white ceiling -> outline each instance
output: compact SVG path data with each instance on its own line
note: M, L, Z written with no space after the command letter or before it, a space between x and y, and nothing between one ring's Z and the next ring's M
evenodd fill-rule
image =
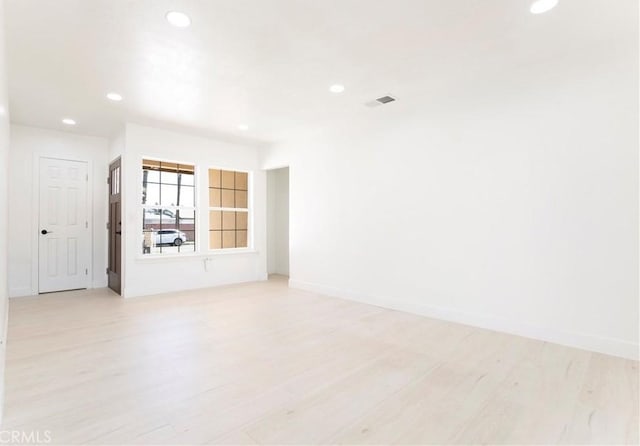
M548 14L531 15L528 0L7 0L6 11L11 119L17 123L110 137L125 120L183 128L216 136L269 142L283 140L291 135L329 126L338 122L366 119L368 113L393 113L391 107L418 107L433 112L504 88L513 92L535 84L537 78L565 73L567 82L577 73L638 49L638 0L564 0ZM185 30L169 26L163 17L169 9L183 11L191 17L193 25ZM389 93L399 97L398 103L374 109L364 107L364 102ZM328 92L329 85L341 82L348 89L339 96ZM121 103L110 103L104 95L112 90L125 96ZM79 123L72 130L60 124L62 117L72 117ZM246 133L236 129L241 122L251 126Z

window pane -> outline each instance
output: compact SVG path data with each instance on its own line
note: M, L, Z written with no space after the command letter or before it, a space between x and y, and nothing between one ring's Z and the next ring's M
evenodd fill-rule
M234 208L235 206L235 191L232 190L222 189L222 207Z
M236 215L236 229L245 230L249 229L248 228L248 213L246 212L237 212Z
M161 184L160 197L160 206L177 206L177 199L178 195L177 193L178 189L176 185Z
M195 210L179 209L176 213L178 216L178 223L181 230L193 230L195 227Z
M222 219L222 229L225 230L235 230L236 228L235 215L236 213L232 211L226 211L221 214L223 214Z
M236 191L235 194L235 207L238 208L247 208L248 206L248 202L247 191Z
M161 174L161 183L166 184L177 184L178 176L178 174L174 172L170 172L162 171Z
M223 249L230 248L235 248L236 246L235 237L236 231L222 231L223 236L222 239Z
M181 209L177 211L178 217L178 226L180 233L180 238L183 240L180 246L180 252L191 252L195 251L195 210L189 210Z
M119 194L120 188L120 167L117 167L111 171L110 183L111 187L111 195L115 195Z
M194 174L189 174L181 173L180 176L180 183L184 185L196 186L195 185Z
M221 249L222 247L222 231L210 231L210 249Z
M221 230L222 228L222 212L220 211L210 211L209 228L211 230Z
M231 171L222 171L222 188L229 189L234 189L235 187L235 172Z
M210 207L221 207L222 203L221 198L221 189L215 188L210 188L209 191L209 203Z
M143 229L159 229L160 225L160 209L145 209L143 212Z
M156 245L156 232L151 229L143 229L143 245L142 250L143 254L157 254L161 252L161 247L158 245Z
M152 183L159 183L160 181L160 171L156 170L145 170L144 173L147 177L147 182Z
M237 231L236 234L236 246L239 248L244 248L248 247L248 232L246 231Z
M167 253L190 252L195 251L195 210L180 210L174 211L170 209L145 209L143 213L144 217L143 230L143 253L147 254L152 253Z
M221 188L221 171L217 169L210 169L209 172L209 187Z
M146 183L146 188L143 182L143 189L142 204L155 205L160 205L160 185L156 183Z
M248 190L248 174L245 172L236 172L235 175L235 189L238 190Z
M189 186L181 185L178 190L179 191L179 195L177 199L176 205L180 206L191 207L195 207L195 189L193 186Z
M160 229L177 229L179 224L178 220L178 216L175 214L173 210L163 209L160 214Z

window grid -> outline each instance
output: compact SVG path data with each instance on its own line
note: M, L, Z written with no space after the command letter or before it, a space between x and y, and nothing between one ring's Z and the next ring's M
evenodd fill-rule
M143 254L157 254L195 252L196 229L195 224L196 211L195 202L195 165L184 164L144 159L142 163L143 175L142 207L143 211Z
M209 169L209 203L210 207L209 224L209 247L213 250L223 249L244 248L248 247L248 229L249 212L248 205L248 173L215 169Z

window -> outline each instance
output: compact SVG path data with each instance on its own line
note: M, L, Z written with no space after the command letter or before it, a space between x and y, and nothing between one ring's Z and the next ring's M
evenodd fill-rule
M209 248L215 250L221 249L244 248L249 247L248 232L249 219L248 198L248 173L215 169L209 169L209 206L210 210L209 227Z
M111 178L109 178L109 184L111 188L111 195L118 195L120 192L120 166L116 166L112 171L111 174Z
M194 166L190 165L145 159L142 163L142 174L143 240L142 249L144 254L155 254L195 252L195 218L196 214L195 199L195 183Z

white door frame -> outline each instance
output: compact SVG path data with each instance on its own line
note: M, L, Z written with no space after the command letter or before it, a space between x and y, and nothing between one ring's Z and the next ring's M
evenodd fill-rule
M93 223L93 164L91 160L87 158L79 158L63 156L59 157L41 153L34 153L33 157L32 184L32 215L34 216L30 224L31 234L31 295L39 295L39 244L40 234L39 221L40 203L39 199L40 183L40 161L42 158L55 159L69 161L83 162L87 164L87 219L89 228L89 256L88 269L87 288L94 288L93 271L94 238Z
M289 178L288 185L289 192L288 193L289 201L287 210L289 219L288 223L287 246L288 250L287 254L289 267L289 277L291 277L291 211L291 168L290 164L277 164L263 169L266 177L266 202L267 206L266 221L267 269L267 276L269 273L269 258L270 254L269 239L269 229L270 224L269 219L269 183L268 176L269 172L282 169L288 169Z

